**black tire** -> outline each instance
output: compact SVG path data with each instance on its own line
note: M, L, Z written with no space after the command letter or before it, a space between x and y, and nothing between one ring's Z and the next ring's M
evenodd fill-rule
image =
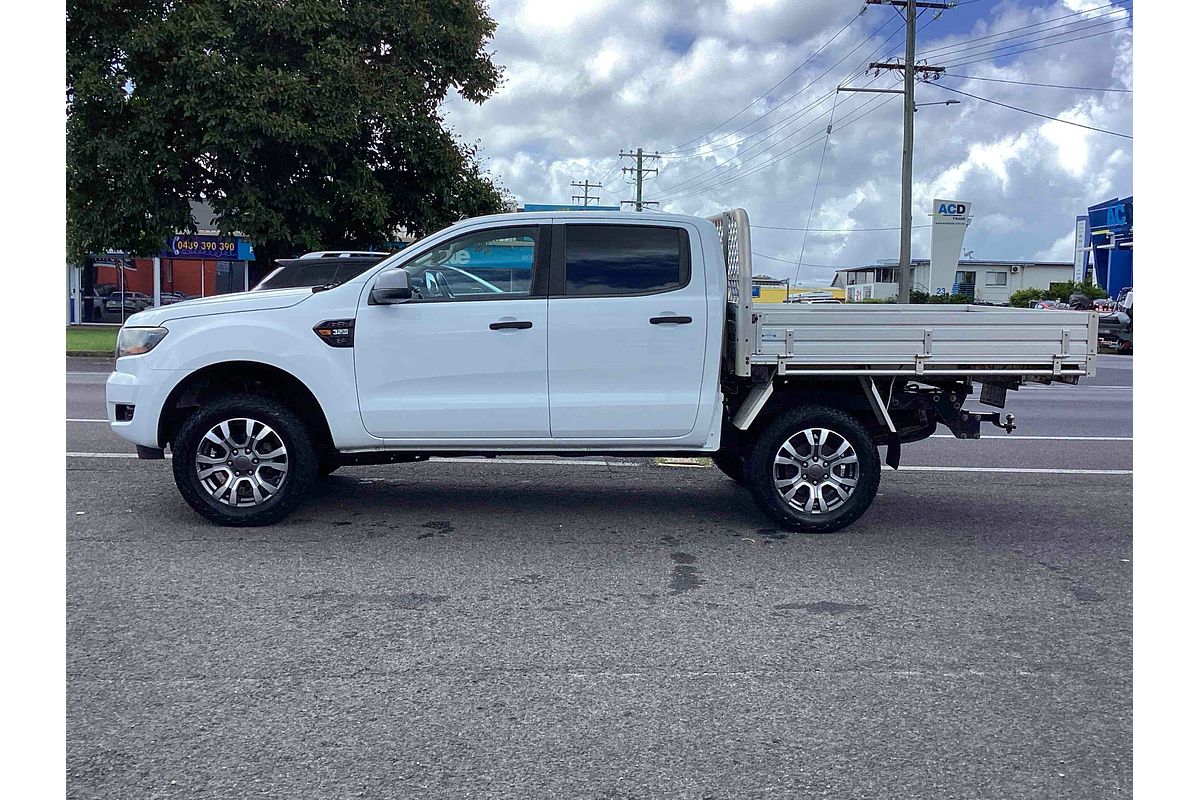
M744 485L745 481L745 461L741 455L731 450L721 449L711 454L711 458L717 468L736 483Z
M746 459L746 484L759 507L780 526L803 533L831 533L846 527L862 516L873 501L880 481L881 466L878 452L863 424L849 414L829 407L814 406L785 412L767 423L759 433ZM790 504L776 487L776 455L784 444L807 429L826 429L849 443L857 457L854 478L857 482L840 505L823 513L806 513ZM825 488L825 481L817 488L805 487L805 499L821 502L827 497L838 500L837 496L829 493L837 490ZM825 475L826 480L836 467L829 467ZM835 462L814 459L814 464ZM814 492L820 492L822 501L817 501ZM848 470L849 465L839 466L835 469Z
M184 421L172 441L172 467L177 486L185 501L197 512L214 523L227 526L252 526L267 525L282 519L310 495L318 473L318 457L309 432L300 418L289 408L275 399L251 394L237 394L206 404ZM202 439L211 429L224 421L243 418L267 425L273 430L286 450L287 471L276 492L259 504L245 506L229 505L218 500L206 489L197 472L197 453ZM241 491L236 483L232 491Z

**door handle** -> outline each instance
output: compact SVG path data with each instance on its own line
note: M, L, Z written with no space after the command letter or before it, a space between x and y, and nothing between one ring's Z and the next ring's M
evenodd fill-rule
M658 316L649 319L650 324L688 324L692 322L692 318L689 316Z
M490 330L521 329L528 329L533 327L532 321L504 321L502 322L494 322L489 325Z

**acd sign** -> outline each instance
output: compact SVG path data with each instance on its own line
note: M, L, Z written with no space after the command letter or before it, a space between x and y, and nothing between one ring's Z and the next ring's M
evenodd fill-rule
M963 216L966 212L966 205L962 203L947 203L943 202L938 205L937 209L937 213L942 215L957 216Z

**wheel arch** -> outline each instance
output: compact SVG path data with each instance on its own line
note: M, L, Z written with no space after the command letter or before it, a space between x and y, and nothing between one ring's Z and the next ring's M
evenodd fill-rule
M775 377L772 393L742 436L752 438L782 413L801 406L823 406L842 411L856 418L870 429L877 424L873 412L860 384L854 379L812 379Z
M207 365L189 374L173 388L163 405L158 424L158 440L161 447L169 443L185 419L196 409L211 399L239 392L246 392L268 396L292 409L303 421L315 438L315 445L319 452L334 450L333 438L327 417L319 401L303 381L282 368L261 362L248 360L233 360Z

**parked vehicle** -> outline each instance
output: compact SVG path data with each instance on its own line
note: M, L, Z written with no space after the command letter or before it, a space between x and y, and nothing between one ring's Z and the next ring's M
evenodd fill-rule
M880 481L881 459L898 468L902 444L929 437L940 423L960 438L978 438L982 422L1013 430L1013 416L967 410L965 404L978 388L980 402L999 409L1023 381L1072 383L1095 372L1096 314L957 305L840 305L752 302L750 227L740 208L708 219L656 213L538 212L477 218L457 223L335 286L249 292L178 303L134 315L120 331L116 366L106 385L111 429L135 444L141 458L161 458L169 445L176 486L193 509L221 525L255 525L276 522L311 495L314 481L343 465L422 461L433 455L551 454L708 455L779 525L813 534L838 530L858 519L872 502Z
M183 292L173 291L164 291L160 293L160 305L167 305L192 299L191 296Z
M1131 289L1126 289L1118 297L1115 310L1100 316L1098 326L1098 335L1100 344L1114 349L1121 353L1132 353L1133 303L1133 293Z
M313 257L308 256L292 259L280 259L276 261L279 266L265 277L254 287L254 291L285 288L328 286L336 286L358 275L381 262L387 255L383 253L365 256Z
M143 293L126 291L126 292L114 291L107 296L105 302L105 310L111 313L120 313L123 307L125 312L131 314L150 307L153 303L153 298Z

